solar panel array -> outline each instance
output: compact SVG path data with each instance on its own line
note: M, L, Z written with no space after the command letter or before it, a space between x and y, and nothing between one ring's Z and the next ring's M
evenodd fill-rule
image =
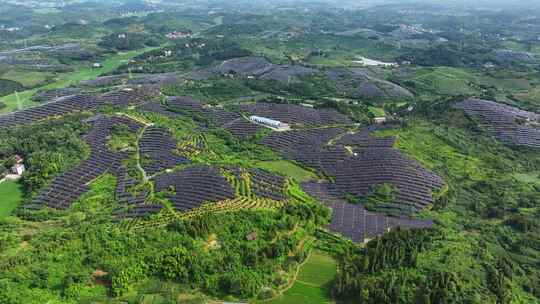
M433 201L431 191L443 185L442 179L393 148L395 138L374 138L369 133L382 127L375 126L349 134L345 128L327 127L275 132L263 139L262 143L280 153L287 158L317 169L332 177L332 183L303 183L303 188L334 210L330 229L359 242L382 234L392 227L429 227L433 222L411 219L406 216L418 211ZM143 125L128 118L100 116L93 120L93 129L84 137L91 149L90 157L71 170L55 178L50 185L41 191L27 208L40 208L44 206L60 209L67 209L83 194L89 190L88 184L107 171L118 176L116 197L122 207L115 213L118 219L144 217L159 212L164 206L145 203L148 192L132 193L132 188L138 183L129 177L121 162L131 155L127 152L110 152L107 142L112 127L118 124L126 124L131 132L137 132ZM209 107L189 97L170 97L165 104L148 101L159 94L155 87L120 88L98 96L80 94L60 97L40 106L0 116L0 128L29 123L77 111L94 109L103 105L120 106L139 105L140 109L172 117L187 115L204 117L242 139L251 137L263 128L243 118L240 114L215 107ZM216 202L234 198L236 193L217 167L197 165L153 177L157 192L163 191L176 210L183 212L197 208L207 202ZM456 105L471 115L482 116L488 129L504 141L540 147L539 130L516 121L537 121L539 115L486 101L469 100ZM332 109L317 109L298 105L263 103L243 105L240 109L250 114L269 118L296 125L321 126L351 124L349 118ZM176 141L167 129L149 126L140 138L139 147L142 167L150 176L181 164L188 164L190 160L173 152L177 149ZM394 217L367 211L362 205L352 205L342 199L347 193L366 198L374 185L391 184L397 188L396 199L387 209ZM279 201L285 200L284 189L287 181L284 177L259 169L247 169L251 183L251 191L254 195Z
M199 116L204 117L210 120L215 125L220 127L224 125L241 117L239 113L227 111L221 108L217 107L212 107L205 105L199 101L187 96L181 96L177 97L169 97L167 101L167 109L192 116Z
M98 105L94 97L89 95L75 95L73 96L61 97L52 102L35 107L3 115L0 115L0 128L5 128L17 125L28 124L33 123L46 118L57 116L61 116L72 112L86 110L95 108Z
M248 195L253 195L278 201L284 201L286 198L284 194L286 185L286 178L263 169L255 168L245 169L237 167L232 167L227 169L235 176L237 180L241 180L245 176L249 176L251 194Z
M377 148L389 148L393 147L395 142L395 138L391 137L376 137L370 136L370 133L374 131L389 129L396 126L389 124L384 125L373 125L365 128L357 132L352 133L350 132L340 137L336 142L336 144L347 146L351 146Z
M131 192L132 188L138 184L137 180L130 178L125 167L121 167L118 171L117 176L117 183L115 193L115 197L119 204L124 205L135 205L144 204L146 198L148 193L147 192L143 192L136 194Z
M139 105L159 95L159 88L152 86L147 86L143 87L127 87L105 93L97 97L97 102L101 104L107 104L119 107L126 107L132 105Z
M307 182L302 184L302 189L333 210L331 222L328 229L336 233L338 233L350 239L355 242L364 242L381 235L396 227L415 228L422 228L431 227L434 223L430 220L422 220L403 217L391 217L376 213L367 211L361 204L351 204L328 193L330 184L326 182L321 183L315 182Z
M155 176L156 192L166 191L166 196L177 210L182 212L194 209L201 206L205 202L216 202L234 198L235 194L234 190L225 178L221 175L220 170L214 167L202 165L197 165L170 173L161 175Z
M259 116L276 120L290 124L296 124L313 126L315 125L319 126L341 124L351 124L352 122L347 116L340 113L333 109L315 109L307 106L288 104L282 104L262 102L255 103L241 106L241 110L253 115Z
M162 103L150 101L139 106L138 109L142 110L143 111L150 112L162 115L171 118L179 117L182 116L181 114L171 111L165 106Z
M120 167L123 160L129 157L129 153L123 152L114 152L110 151L107 143L113 126L121 124L127 125L130 132L137 132L143 125L131 119L120 117L108 117L102 116L93 122L93 127L89 133L85 135L84 139L91 149L90 156L81 162L78 166L55 178L49 186L42 190L26 208L35 209L45 206L58 209L67 209L83 194L89 190L88 184L106 172L110 172L115 174Z
M262 143L270 148L279 152L288 158L298 161L305 158L305 155L313 154L313 151L319 152L328 144L330 140L334 138L338 135L345 132L345 129L332 127L333 128L323 128L311 129L293 130L285 132L273 132L262 140Z
M491 101L476 99L468 99L454 105L454 108L463 110L468 115L480 118L482 127L483 127L501 141L506 144L531 147L536 148L540 148L540 114L521 110L511 106L501 104Z
M39 92L32 97L31 100L36 102L40 102L51 101L61 97L63 97L80 94L82 90L78 88L63 88L59 89L56 89L44 91Z
M397 200L389 206L388 212L396 212L400 215L405 214L407 215L418 211L433 201L432 189L441 187L443 183L442 179L433 173L425 169L418 163L392 148L394 138L381 139L373 138L368 134L377 128L372 127L363 130L357 134L344 134L345 130L338 128L296 130L285 132L276 132L263 139L263 143L288 158L317 169L334 178L331 191L335 196L340 197L350 194L360 197L366 197L374 185L383 184L391 184L397 188ZM342 143L344 142L354 147L347 149ZM335 143L329 144L333 139L337 139Z
M157 92L146 88L124 88L124 89L103 94L99 96L85 95L72 95L58 98L51 102L5 115L0 115L0 128L5 128L17 125L28 124L33 123L48 118L65 115L74 112L94 109L103 105L122 106L126 106L134 104L138 104L156 96Z
M125 168L121 167L118 171L117 178L117 182L115 196L120 205L119 209L115 211L115 218L117 221L128 218L140 218L147 217L153 214L159 213L163 207L162 205L152 204L146 204L145 201L148 195L148 190L137 193L133 193L133 188L139 183L134 179L130 178Z
M166 102L167 107L172 110L182 113L194 115L203 115L207 114L207 110L200 101L196 100L191 97L185 96L177 96L173 97L169 97Z
M130 75L121 74L123 75L114 75L104 76L98 77L94 79L86 80L79 82L80 85L87 87L97 88L100 87L107 87L117 85L124 83L128 80L129 76Z
M375 185L388 184L395 186L397 191L395 201L389 204L387 212L399 215L409 215L422 209L433 202L432 189L441 187L443 183L442 179L433 173L425 169L415 161L402 154L397 150L390 148L382 148L370 147L358 152L357 156L351 157L345 162L337 164L334 173L334 182L331 186L330 192L334 195L340 197L350 194L360 197L366 197Z
M244 118L238 118L224 125L223 124L223 128L227 130L232 134L240 139L244 140L248 139L264 128L264 127L255 124Z
M153 175L166 169L173 168L176 166L189 163L191 161L183 156L178 155L174 153L177 147L176 142L171 133L171 132L164 128L152 127L148 127L144 132L139 142L139 149L142 167L148 175Z
M410 219L409 216L424 208L433 201L432 190L443 186L443 179L392 147L395 139L390 137L377 138L370 135L373 131L390 128L393 126L369 126L353 133L340 128L327 128L295 130L284 132L275 132L263 139L262 143L277 151L287 158L321 171L332 178L332 182L324 186L324 191L308 184L306 191L315 196L322 196L334 210L332 229L357 240L362 240L373 235L379 235L397 225L420 226L422 227L430 223ZM376 185L389 184L395 187L395 200L385 205L378 205L378 213L366 211L362 205L350 205L342 199L347 195L353 195L361 199L367 197Z
M250 177L252 185L251 185L253 194L261 197L268 198L278 201L282 201L285 200L284 192L286 181L286 179L282 176L277 175L262 169L253 168L249 170Z

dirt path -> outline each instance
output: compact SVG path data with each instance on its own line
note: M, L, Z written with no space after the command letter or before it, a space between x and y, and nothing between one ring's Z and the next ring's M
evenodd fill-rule
M301 269L307 262L311 256L313 252L313 250L312 250L301 264L299 264L292 278L291 278L286 286L278 291L277 295L271 298L262 300L258 302L264 303L272 301L277 299L282 296L288 290L293 287L296 282L297 282L297 278L299 274Z
M140 156L140 152L139 143L142 136L148 127L149 126L145 126L140 133L137 138L137 142L136 157L136 166L138 170L142 173L144 183L145 181L146 183L149 179L147 174L143 167L141 165L140 161L141 157Z

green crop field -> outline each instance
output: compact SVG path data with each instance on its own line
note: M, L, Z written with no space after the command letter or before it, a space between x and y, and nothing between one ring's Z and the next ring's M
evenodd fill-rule
M295 179L300 182L311 180L316 178L316 175L314 173L302 168L299 166L289 161L283 160L276 161L269 161L261 162L257 163L257 166L264 169L274 172L286 175Z
M0 218L7 216L18 206L22 199L22 190L19 184L14 182L5 182L0 184Z
M279 298L269 303L276 304L301 303L333 303L329 296L329 291L328 286L330 285L336 274L336 261L324 253L315 251L310 256L306 262L301 268L297 278L293 286L289 289Z
M95 69L89 66L84 66L76 67L74 72L67 73L59 75L53 83L37 88L9 95L2 98L7 107L1 110L0 112L10 112L18 109L19 107L24 108L38 104L29 99L39 90L47 90L66 87L80 82L81 81L95 78L102 74L110 72L114 70L128 60L144 52L151 50L153 48L148 48L141 50L137 50L126 52L122 52L111 56L102 61L101 63L103 67L99 69Z

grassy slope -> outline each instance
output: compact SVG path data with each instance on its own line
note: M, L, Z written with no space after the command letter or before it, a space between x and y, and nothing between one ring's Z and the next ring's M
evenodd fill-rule
M484 180L487 176L486 171L481 162L477 157L469 155L465 155L451 146L445 143L444 140L433 133L434 125L422 120L418 120L409 128L402 130L392 130L377 132L376 136L397 136L396 147L405 152L432 170L449 172L452 176L463 176L475 181ZM452 166L446 166L442 167L441 159L446 163L452 164Z
M274 172L286 175L295 179L300 182L307 181L316 178L315 174L302 168L295 164L289 161L283 160L279 160L277 161L269 161L261 162L257 163L257 166L264 169Z
M13 209L15 209L22 199L22 191L20 185L14 182L5 182L0 184L0 218L4 217L9 215Z
M28 71L15 69L10 69L8 72L2 75L2 78L18 82L27 87L32 87L42 85L46 82L48 78L53 76L53 74L49 72Z
M417 72L417 74L411 80L415 82L419 88L436 91L438 94L445 95L470 94L476 93L476 90L470 87L468 83L475 80L475 76L463 69L460 69L448 67L439 67L431 69L425 69Z
M307 261L301 268L296 281L292 287L288 290L279 298L268 303L277 304L300 303L330 303L334 302L330 299L328 289L329 285L336 275L336 262L330 256L318 251L312 253Z
M506 231L505 235L517 236L510 228L501 224L500 219L485 219L475 212L463 207L470 202L458 201L458 205L454 205L439 211L424 211L425 215L439 223L444 232L445 239L436 241L434 248L419 255L417 265L413 271L431 269L456 273L468 277L463 283L471 288L477 289L479 293L488 297L488 291L482 290L485 277L485 271L480 265L487 260L476 255L478 250L487 242L491 242L489 253L485 253L491 260L496 252L505 252L501 245L493 241L493 236L501 235L501 231ZM447 133L442 133L441 128L429 122L420 119L410 123L406 129L378 132L378 135L393 135L397 137L396 147L404 152L445 177L460 177L466 184L491 179L498 173L491 162L474 150L469 151L467 146L461 152L450 143L461 141L468 142L472 147L474 138L454 128L449 129ZM533 299L513 284L511 298L516 303L533 303ZM526 179L529 183L537 179L535 172L523 172L515 175L516 179ZM528 258L521 255L511 254L514 258ZM464 230L464 224L470 227Z
M371 106L367 109L376 117L385 117L386 115L385 110L379 107L373 107Z
M100 69L94 69L88 66L83 66L76 68L74 72L67 73L59 75L56 81L43 87L12 94L2 98L7 107L1 110L0 112L10 112L15 110L18 108L19 102L22 108L37 105L29 99L39 90L62 88L74 84L76 84L81 81L95 78L104 73L110 72L114 70L124 62L146 51L150 50L150 48L145 49L119 53L108 57L100 63L104 66ZM17 101L17 94L19 99L21 101Z

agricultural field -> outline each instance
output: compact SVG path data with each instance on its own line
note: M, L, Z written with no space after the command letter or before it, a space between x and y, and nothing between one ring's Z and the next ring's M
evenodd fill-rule
M22 201L22 195L23 193L21 187L18 183L12 182L4 182L0 184L0 197L2 197L2 200L0 204L0 218L2 218L10 215L13 210L17 208L17 207Z
M291 288L287 289L278 299L266 302L276 304L299 303L335 303L329 295L330 291L329 287L335 278L337 267L335 260L323 252L313 251L308 258L300 268L295 281Z

